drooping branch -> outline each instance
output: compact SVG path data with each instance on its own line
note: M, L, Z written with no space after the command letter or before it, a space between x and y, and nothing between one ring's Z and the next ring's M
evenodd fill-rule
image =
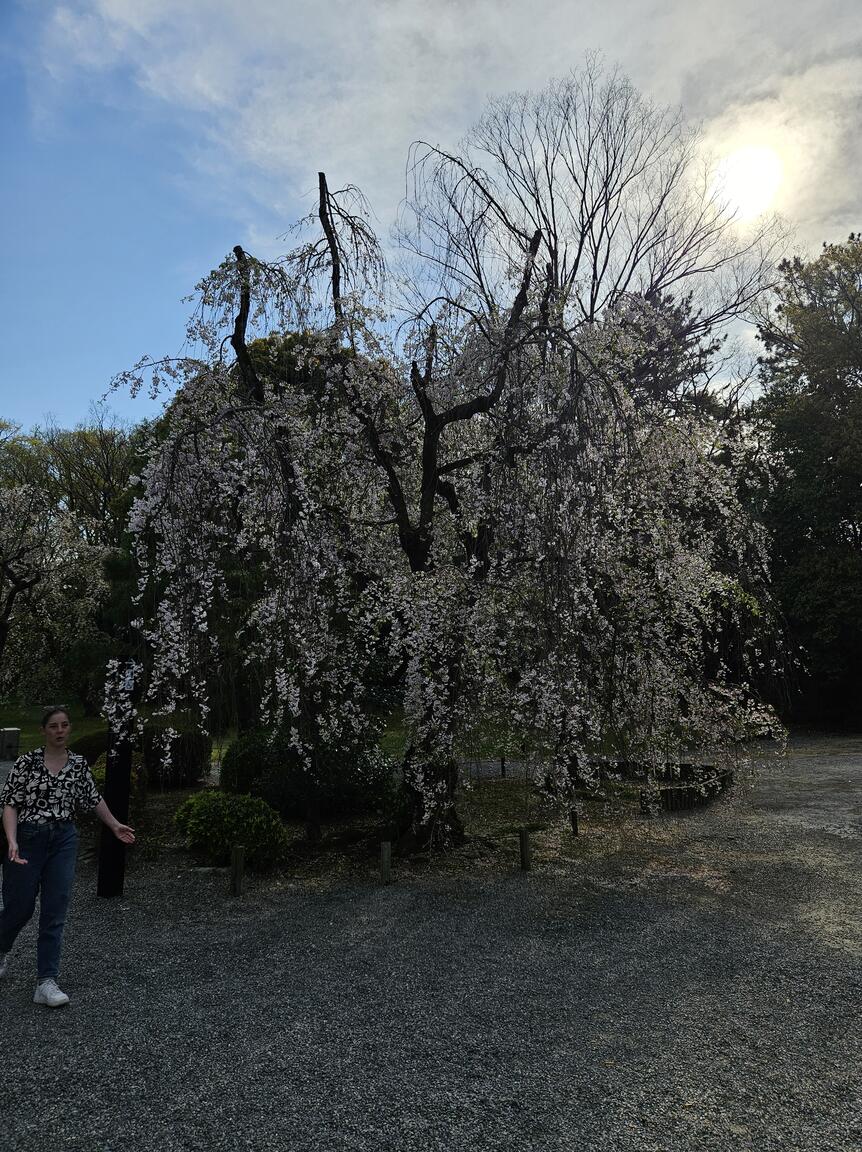
M257 406L263 406L265 398L263 384L256 370L246 342L246 335L251 307L251 286L248 256L238 244L234 249L240 278L240 307L235 319L231 340L236 356L244 393ZM287 436L277 434L274 438L279 469L282 477L286 502L286 524L292 524L300 517L302 508L296 469Z

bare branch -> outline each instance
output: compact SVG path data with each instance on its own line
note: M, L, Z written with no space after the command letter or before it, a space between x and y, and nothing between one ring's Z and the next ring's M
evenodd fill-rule
M441 424L470 419L473 415L483 412L487 412L498 402L504 386L510 357L516 343L516 333L528 301L528 297L535 259L542 237L541 232L536 231L531 239L519 289L512 306L497 358L497 365L493 387L488 393L478 396L467 402L453 406L440 415Z
M234 249L240 281L240 307L235 319L234 328L230 341L236 356L242 382L246 394L257 403L263 403L263 387L257 375L246 344L246 331L250 313L251 289L248 256L238 244Z
M329 250L331 265L331 276L332 298L336 320L341 321L343 317L341 298L341 259L336 235L332 222L329 193L325 173L319 172L319 218L324 231Z

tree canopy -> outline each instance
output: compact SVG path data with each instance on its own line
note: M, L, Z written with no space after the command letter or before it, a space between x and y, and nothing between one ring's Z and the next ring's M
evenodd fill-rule
M780 264L781 279L771 305L762 315L759 330L766 352L761 365L762 395L754 410L772 461L773 479L763 501L766 519L774 538L774 585L795 642L802 647L801 697L796 706L811 719L848 720L856 716L862 680L859 658L862 647L862 238L852 234L844 244L826 244L818 257L808 261L797 258Z
M7 424L0 446L0 690L6 696L46 698L73 695L90 711L97 711L101 702L107 660L121 653L128 636L130 573L126 523L131 502L130 481L137 435L111 421L98 410L89 422L67 431L50 425L27 434Z

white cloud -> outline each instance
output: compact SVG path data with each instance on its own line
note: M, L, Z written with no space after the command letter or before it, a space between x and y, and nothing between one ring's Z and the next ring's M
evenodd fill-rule
M774 1L756 6L745 0L628 3L610 0L599 6L579 0L319 0L72 0L55 8L44 32L44 60L52 77L74 84L82 72L103 76L104 92L130 78L146 97L199 119L203 141L195 158L209 173L293 215L298 194L314 191L316 170L324 168L334 183L354 182L365 188L383 221L389 220L403 188L407 147L417 136L452 145L480 112L488 95L539 85L579 64L587 51L599 50L623 68L643 91L661 101L683 102L688 113L704 119L711 142L720 149L760 133L782 152L788 175L780 208L801 226L804 239L839 238L859 213L860 154L853 137L862 91L862 62L853 0L821 0L815 7Z
M801 243L810 250L824 240L840 240L861 224L860 181L862 177L862 148L857 131L862 111L862 58L856 57L817 63L807 69L773 78L762 93L755 92L729 104L708 123L708 141L720 155L745 147L770 147L779 154L785 174L773 207L796 225Z

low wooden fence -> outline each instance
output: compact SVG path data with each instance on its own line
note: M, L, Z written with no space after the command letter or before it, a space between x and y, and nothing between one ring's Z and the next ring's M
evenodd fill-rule
M733 773L731 769L707 770L697 783L687 782L696 778L695 771L684 773L685 782L660 785L657 789L640 789L640 807L643 814L650 815L655 810L657 802L663 812L672 812L687 811L708 804L733 783Z

